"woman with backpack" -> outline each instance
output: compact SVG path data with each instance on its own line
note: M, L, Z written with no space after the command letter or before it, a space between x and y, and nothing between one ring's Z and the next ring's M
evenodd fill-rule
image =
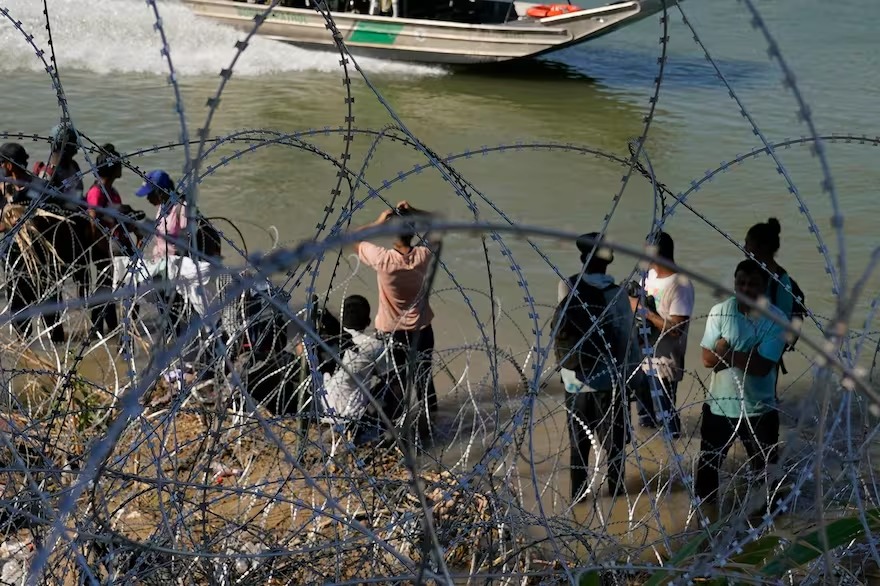
M777 218L769 218L766 223L758 223L749 228L745 240L745 251L759 262L765 265L769 272L777 277L778 281L771 278L767 292L768 300L791 319L793 306L793 298L790 292L791 286L791 280L784 268L776 262L775 257L780 247L780 240L781 226ZM784 287L779 287L780 281Z
M804 295L798 284L788 273L785 268L776 262L775 257L780 247L781 223L775 218L771 217L764 223L758 223L749 228L745 240L745 249L746 253L753 256L755 260L764 265L771 275L766 293L769 302L781 310L795 327L799 328L807 314ZM787 344L786 351L792 350L796 341L796 338ZM788 373L780 359L780 367L783 374Z

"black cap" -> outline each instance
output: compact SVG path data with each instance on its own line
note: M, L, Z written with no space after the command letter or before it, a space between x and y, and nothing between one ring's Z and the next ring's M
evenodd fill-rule
M350 295L344 301L342 315L342 326L345 328L361 331L365 329L369 326L371 321L370 314L370 306L368 300L362 296L358 295Z
M24 169L26 169L29 156L24 147L17 143L5 143L0 146L0 159L7 160Z
M586 259L596 247L596 252L593 256L592 262L604 262L609 265L613 260L613 251L606 249L603 250L602 245L604 240L599 232L591 232L579 236L576 241L576 245L581 254L582 261Z

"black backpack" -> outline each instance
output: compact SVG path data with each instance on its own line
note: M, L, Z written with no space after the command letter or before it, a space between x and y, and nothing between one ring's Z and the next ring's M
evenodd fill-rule
M290 298L288 294L266 282L258 282L246 289L239 300L237 311L237 318L244 327L243 337L239 340L242 350L247 350L258 356L262 356L282 351L288 343L287 328L289 320L285 314L272 303L272 299L284 306Z
M220 258L222 250L222 238L219 232L209 220L197 211L197 220L196 249L203 257L214 258Z
M809 313L805 305L805 294L795 280L789 273L789 277L793 299L791 321L799 320L801 324L805 323ZM771 302L775 303L779 294L780 283L775 278L771 282ZM786 351L793 350L798 340L797 335L792 341L786 344ZM784 268L780 267L781 272L776 276L780 278L788 273Z
M317 370L323 374L334 374L339 364L335 356L342 357L346 349L353 348L353 341L351 335L343 329L339 320L325 307L320 307L315 300L310 318L311 325L322 341L327 344L330 350L325 349L323 345L316 344L315 350L318 361Z
M603 365L610 366L610 357L617 347L617 335L613 323L613 310L608 308L605 292L618 286L612 285L603 289L591 286L581 281L570 297L562 300L555 310L552 324L556 332L554 342L556 359L559 366L573 371L586 378L600 370ZM598 325L593 327L598 319Z

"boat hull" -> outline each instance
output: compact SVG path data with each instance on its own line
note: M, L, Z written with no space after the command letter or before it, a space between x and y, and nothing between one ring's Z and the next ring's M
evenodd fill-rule
M508 61L547 53L600 36L656 12L647 9L645 0L632 0L547 18L523 20L497 25L484 25L442 21L386 17L349 13L332 13L335 25L346 46L354 54L403 61L461 65ZM260 26L258 35L312 49L335 49L335 43L322 14L312 9L275 8ZM181 0L196 14L247 32L254 28L254 19L265 11L266 7L227 0Z

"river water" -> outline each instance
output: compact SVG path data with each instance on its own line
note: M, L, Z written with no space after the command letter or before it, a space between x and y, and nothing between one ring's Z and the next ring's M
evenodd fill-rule
M394 117L355 71L352 78L354 128L378 130L397 121L440 156L465 154L451 164L479 193L480 218L580 232L599 229L612 208L608 237L637 248L649 231L655 209L651 183L635 175L615 203L625 168L595 153L627 157L627 143L643 133L654 95L663 31L657 16L593 42L521 65L471 72L362 59L357 62ZM764 145L676 10L670 10L666 61L645 148L657 178L678 194L720 167L728 167L687 196L691 209L678 208L665 227L675 237L678 264L729 286L740 252L721 233L740 243L749 225L776 215L784 225L780 260L799 281L814 312L828 316L835 308L833 281L811 225L774 161L765 154L728 164ZM181 128L151 9L138 0L48 1L61 80L77 128L97 143L112 142L124 153L180 141ZM542 328L555 301L557 275L526 241L505 236L514 264L494 240L487 240L488 262L478 237L448 235L443 259L450 273L439 275L434 300L439 351L458 383L446 396L441 413L450 422L469 395L462 381L485 382L487 357L483 335L532 376L533 312ZM879 3L856 0L759 2L762 18L781 53L819 133L876 137L880 128L880 66L874 30L880 15ZM209 128L212 136L257 129L304 134L302 138L338 158L344 149L343 135L332 130L346 124L347 108L338 54L309 52L257 38L239 61ZM336 185L336 168L310 151L277 145L234 156L248 144L219 149L202 167L218 165L200 184L199 205L207 215L227 217L241 229L250 252L267 249L271 242L268 226L277 228L283 246L313 238ZM771 144L810 135L793 92L783 85L783 72L743 2L685 2L682 8L714 61L764 138ZM159 3L191 136L205 123L207 99L214 94L240 33L199 20L174 1ZM877 241L879 167L876 146L841 140L823 144L844 223L848 283L860 276ZM9 21L0 23L0 71L5 79L0 115L1 130L44 135L61 115L50 80L35 52ZM433 169L407 174L427 158L405 144L382 140L364 170L364 180L392 201L403 199L458 220L473 219L466 201ZM839 242L830 222L834 210L812 145L793 143L776 152L825 244L837 279ZM533 416L555 413L530 439L534 468L541 484L555 483L556 455L566 443L558 393L547 390ZM375 300L373 276L346 258L337 272L331 304L347 293L360 292ZM47 49L40 1L0 0L41 48ZM716 300L711 289L700 284L689 359L695 375L707 379L696 351L702 319ZM566 275L579 268L572 243L536 239L541 252ZM182 148L145 152L132 161L143 169L163 167L179 176L184 164ZM861 330L880 281L873 275L856 306L852 326ZM361 133L353 140L350 167L359 171L373 139ZM798 357L780 389L809 379L808 357ZM132 195L141 180L128 172L118 184L126 202L143 207ZM375 197L355 215L355 224L370 222L382 208ZM695 381L678 398L693 411L703 394ZM335 256L321 264L316 287L324 291L330 284ZM634 262L620 253L610 270L619 279L629 274ZM488 405L505 401L484 392L475 402ZM502 383L516 383L514 368L503 367ZM491 298L501 318L491 327ZM685 439L681 452L691 453L697 442ZM469 354L459 349L468 343L482 348ZM588 149L549 149L551 143ZM36 159L46 147L30 143ZM479 152L498 144L516 148ZM337 201L328 226L340 215ZM232 252L226 261L242 264ZM875 348L866 343L866 361Z

